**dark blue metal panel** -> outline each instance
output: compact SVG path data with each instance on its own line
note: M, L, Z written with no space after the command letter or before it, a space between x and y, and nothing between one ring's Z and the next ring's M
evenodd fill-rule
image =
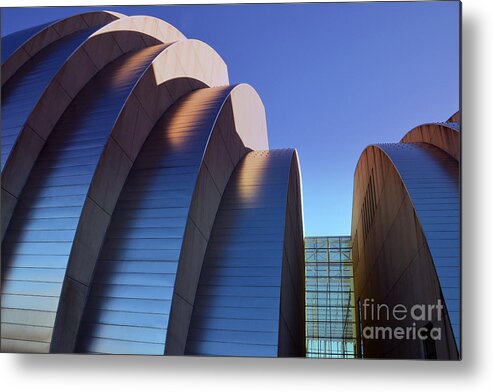
M46 23L34 26L30 28L15 32L4 37L2 37L1 46L1 60L2 64L22 45L35 35L40 32L46 27L57 22L55 21Z
M34 56L16 72L14 76L8 80L2 88L2 154L1 159L3 168L19 133L31 112L39 100L49 83L73 51L98 28L89 28L69 35L49 45Z
M17 205L2 245L2 347L15 347L17 352L24 348L28 351L47 351L51 338L54 315L56 311L67 264L79 218L98 160L121 108L139 77L153 59L162 50L163 44L124 55L106 67L91 80L77 96L62 116L52 132L38 158ZM37 329L42 311L50 314L49 322L43 318L42 330ZM4 317L12 314L11 309L18 310L15 317Z
M164 354L168 321L179 258L189 209L203 155L217 116L233 87L202 89L189 94L166 112L151 132L141 150L127 179L115 209L94 274L88 301L80 328L76 351L81 352L156 354Z
M290 167L293 154L292 149L250 152L238 165L230 179L222 199L206 253L190 325L186 353L193 355L259 356L274 357L278 355L281 283L286 205Z
M378 145L390 158L400 175L408 191L427 240L440 284L458 348L460 348L460 196L459 167L458 162L441 150L427 143L399 143L397 144L382 144Z

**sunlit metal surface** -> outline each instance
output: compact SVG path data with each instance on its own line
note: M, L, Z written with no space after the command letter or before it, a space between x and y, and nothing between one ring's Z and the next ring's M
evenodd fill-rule
M461 123L461 113L462 112L458 111L457 112L453 114L450 118L448 118L446 122L451 123Z
M401 139L400 143L428 143L444 151L454 158L458 163L460 160L460 151L461 147L460 136L460 123L444 122L446 123L435 123L423 124L411 130Z
M399 173L409 194L426 237L429 248L431 253L454 334L458 350L460 346L460 198L459 165L451 156L436 147L426 143L399 143L397 144L382 144L376 145L388 155Z
M158 19L144 16L124 17L112 12L102 11L92 13L76 15L50 26L26 44L29 48L40 49L48 41L58 38L58 31L70 31L85 25L107 24L93 34L81 45L73 53L50 83L38 103L32 110L11 151L2 173L2 189L4 200L2 212L2 239L5 232L22 189L46 140L56 123L70 103L84 85L101 69L122 54L158 43L160 39L168 39L167 45L184 37L176 28L162 21L158 23ZM166 69L169 80L182 75L183 69L187 77L194 78L209 85L227 85L227 68L216 61L211 62L211 56L220 59L213 49L203 50L205 44L195 45L185 39L178 50L175 42L167 53L167 61L156 61L161 71ZM163 107L168 97L156 94L157 86L146 85L147 93L141 94L138 99L140 104L150 110L151 122L150 127L156 120L152 114L158 107ZM2 68L2 83L17 72L24 57L18 60L17 51ZM201 54L201 61L195 56L183 66L175 59L190 54L191 46ZM123 114L134 112L136 106L134 96L129 99L130 107ZM130 120L126 123L127 128L131 128L133 124L142 123L145 116L139 115L137 122ZM133 136L124 141L117 141L122 147L134 142ZM171 93L179 95L184 86L177 84L178 89L170 88ZM148 69L146 74L150 75L153 69ZM140 148L140 139L136 144L136 148ZM166 87L161 86L161 92L166 91ZM133 154L127 154L133 159ZM208 83L212 79L215 83Z
M225 187L238 163L249 151L268 149L264 106L255 90L247 85L229 86L226 63L206 43L186 39L176 28L156 18L141 16L128 17L104 11L77 15L15 35L6 49L12 54L2 66L4 132L2 170L2 229L1 350L8 352L73 352L75 346L79 352L159 354L184 354L189 324L206 249ZM262 152L238 181L241 209L265 210L264 216L274 227L264 227L259 254L259 261L276 253L277 266L265 266L266 275L238 277L258 280L257 294L267 294L263 299L278 309L265 320L253 318L247 323L277 326L275 348L268 355L303 355L302 266L302 226L299 166L296 151ZM250 351L251 355L265 355L265 343ZM287 296L280 297L280 285L289 287ZM226 236L235 236L239 226ZM251 239L258 233L253 225ZM230 201L222 199L225 210Z
M34 56L15 73L2 88L2 170L13 146L19 133L32 110L39 100L46 87L66 60L74 50L99 27L95 27L79 31L56 41Z
M194 355L259 356L273 357L278 355L281 278L289 171L293 154L292 150L252 151L239 163L226 188L214 225L204 261L190 326L186 353Z
M38 159L16 207L2 246L2 276L1 323L2 351L48 352L50 346L53 324L70 251L82 208L98 159L121 108L136 81L152 60L162 49L162 44L125 55L107 66L83 88L57 123Z
M90 292L79 334L77 352L144 354L164 354L168 321L177 269L187 218L203 155L217 115L233 87L200 89L188 95L173 106L161 119L152 131L141 150L128 177L116 206L94 274Z

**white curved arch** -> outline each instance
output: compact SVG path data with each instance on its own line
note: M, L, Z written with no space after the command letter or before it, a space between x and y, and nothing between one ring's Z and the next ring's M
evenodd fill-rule
M116 20L112 23L103 27L92 35L95 36L114 32L115 31L123 31L143 33L149 37L143 37L147 41L147 45L151 45L157 43L153 40L157 40L162 43L187 39L180 31L170 24L162 20L155 17L142 15L136 15L134 16L130 16ZM120 39L116 42L122 46L127 44L124 40Z

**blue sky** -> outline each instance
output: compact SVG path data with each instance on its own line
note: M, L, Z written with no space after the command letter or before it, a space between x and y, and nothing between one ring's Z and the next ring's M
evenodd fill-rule
M305 235L350 235L354 168L361 153L367 145L380 142L397 142L409 130L421 123L445 120L459 109L459 3L455 1L438 2L289 4L95 7L2 8L2 36L28 27L73 14L98 9L110 9L129 15L143 14L156 16L174 25L188 37L202 40L212 46L228 64L231 83L248 82L258 91L266 108L270 148L295 147L299 152L303 184Z

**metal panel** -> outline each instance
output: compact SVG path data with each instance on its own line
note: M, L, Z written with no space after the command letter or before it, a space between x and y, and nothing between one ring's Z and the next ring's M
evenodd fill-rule
M39 100L45 89L60 68L73 51L94 32L100 27L92 27L69 35L56 41L34 56L17 71L13 77L9 79L2 89L2 170L19 133L32 110Z
M189 209L204 152L218 114L233 87L199 89L182 99L166 112L151 132L143 146L130 172L115 208L95 270L88 301L80 327L76 351L81 352L157 354L164 354L167 329L176 274ZM151 319L153 331L148 328Z
M213 227L200 278L188 336L186 354L197 355L258 356L274 357L278 355L281 282L286 206L290 166L293 150L251 151L238 165L228 183ZM267 239L251 234L257 230L266 230L270 228L274 229Z
M48 343L50 334L43 335L43 340L38 339L40 333L33 326L36 321L20 317L17 322L4 320L4 312L11 312L7 309L26 309L55 312L64 276L61 271L51 271L52 268L65 270L78 220L97 162L121 108L137 80L156 55L162 50L163 44L124 55L107 66L91 80L77 96L58 122L40 154L17 205L2 245L2 338L6 339L6 345L1 344L3 350L25 349L29 352L28 341ZM10 327L11 323L23 327L23 334L13 336ZM80 143L80 135L92 134L90 141ZM85 160L85 165L77 165L73 158L83 156ZM38 277L33 279L33 268L38 268ZM97 117L97 122L87 121ZM63 198L54 196L63 193ZM54 327L50 322L49 330ZM43 349L44 345L35 349Z
M30 28L15 32L4 37L2 37L1 48L1 60L2 64L21 46L32 37L41 31L46 27L54 23L55 22L49 22L47 23L41 24Z
M426 143L406 143L392 144L377 144L388 156L399 173L408 191L427 240L441 287L446 307L448 312L458 349L460 348L460 312L456 304L453 300L460 299L460 198L459 165L452 157L438 148ZM438 191L430 190L430 184L440 184ZM438 268L445 263L449 268Z

